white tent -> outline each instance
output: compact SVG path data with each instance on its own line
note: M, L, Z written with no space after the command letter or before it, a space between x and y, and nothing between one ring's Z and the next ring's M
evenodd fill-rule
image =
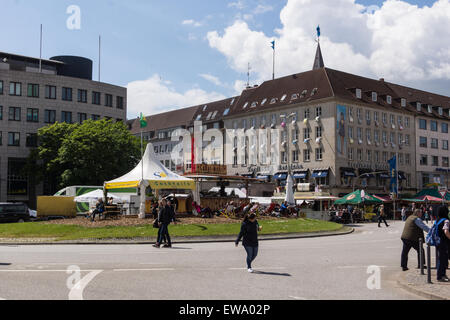
M234 190L235 196L236 196L240 198L247 198L246 193L241 190L242 189L236 188L225 188L225 191L228 196L232 196L231 195ZM220 187L215 187L211 189L210 192L220 192Z
M75 197L74 201L77 202L87 202L96 201L100 198L104 198L103 190L99 189L98 189L91 192L81 195L82 196ZM112 197L114 202L129 202L129 196L125 195L122 197L110 193L106 196L108 196L108 198Z
M110 191L115 189L139 187L141 188L141 217L145 217L145 190L148 185L154 190L169 189L187 189L191 190L195 189L195 184L194 180L177 175L162 165L160 161L155 157L153 144L149 143L144 154L143 158L137 166L131 171L125 175L117 179L105 183L104 187Z

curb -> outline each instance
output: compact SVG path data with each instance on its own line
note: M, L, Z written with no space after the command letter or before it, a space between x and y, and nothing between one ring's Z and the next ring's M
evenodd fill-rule
M397 284L403 289L423 298L431 300L440 300L438 301L446 300L450 300L450 298L449 297L445 297L422 290L408 284L406 280L404 278L406 277L402 274L397 281Z
M122 240L101 240L89 239L85 241L81 241L77 240L73 241L47 242L0 242L0 246L34 246L41 245L39 246L52 245L143 245L154 244L157 238L149 238L145 240L138 240L140 239L126 241ZM347 235L353 233L356 229L348 227L343 227L341 230L329 232L323 232L300 234L279 234L263 235L259 237L260 241L297 239L308 238L327 237L343 235ZM214 237L177 237L177 241L171 242L174 244L203 243L216 243L235 242L237 236L216 236Z

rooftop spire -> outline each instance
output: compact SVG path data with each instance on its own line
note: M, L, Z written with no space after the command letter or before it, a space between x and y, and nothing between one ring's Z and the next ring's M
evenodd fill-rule
M321 30L319 25L316 30L317 30L317 40L318 45L314 62L313 69L314 70L324 68L324 63L322 53L321 54L320 42Z

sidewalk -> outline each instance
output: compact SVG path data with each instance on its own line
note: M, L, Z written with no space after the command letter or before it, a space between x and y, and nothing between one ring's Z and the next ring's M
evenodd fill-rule
M416 269L411 269L406 272L402 272L397 282L402 288L412 293L420 296L427 299L434 300L450 300L450 283L443 283L437 282L436 277L436 270L434 269L431 270L432 276L431 278L432 284L427 284L427 271L425 268L425 275L420 275L420 270Z
M122 239L86 239L80 240L58 241L55 239L48 238L44 239L35 238L21 239L10 239L0 238L0 245L122 245L145 244L154 244L156 240L156 237L142 237L144 238ZM296 239L346 235L354 232L354 228L346 227L344 226L341 230L330 232L317 232L313 233L291 234L260 235L258 239L262 241L273 240ZM200 243L213 242L235 242L237 235L233 235L231 236L198 237L174 237L173 244Z

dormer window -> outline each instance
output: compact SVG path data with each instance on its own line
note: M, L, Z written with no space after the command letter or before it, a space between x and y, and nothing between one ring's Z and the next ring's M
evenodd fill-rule
M249 103L247 102L246 102L243 107L243 109L247 109L245 108L247 107Z
M417 111L420 112L421 112L421 104L422 103L418 102L416 104Z
M207 117L206 120L207 121L211 120L212 114L214 113L210 112Z
M377 101L377 93L376 92L372 92L372 101L375 102Z
M283 95L280 101L284 101L286 99L287 95L285 95L287 94Z
M271 98L270 104L275 104L277 102L277 98L273 98L272 100Z
M223 116L227 116L229 114L230 108L228 108L224 111Z
M235 98L233 98L230 104L231 105L233 105L235 101Z
M251 105L251 108L256 108L258 104L257 102L253 102Z
M318 88L314 88L311 93L311 96L313 96L318 92Z
M402 107L406 107L406 99L402 98L401 101L401 105Z
M196 119L196 121L200 121L202 117L202 114L199 114Z
M433 111L433 106L432 105L428 105L428 113L432 113Z
M296 93L291 96L291 101L294 100L298 99L299 95Z
M212 116L211 119L215 119L215 118L217 115L218 111L215 111Z
M386 100L388 104L392 104L392 98L389 94L386 99Z
M206 104L203 108L203 112L205 112L206 111L208 106Z
M443 116L443 108L441 107L439 107L438 110L439 115L442 116Z
M356 97L359 99L363 98L362 97L362 90L360 89L356 89Z
M261 103L262 107L267 101L267 98L264 98L262 102Z
M307 90L303 90L301 96L301 97L305 97L307 94Z

